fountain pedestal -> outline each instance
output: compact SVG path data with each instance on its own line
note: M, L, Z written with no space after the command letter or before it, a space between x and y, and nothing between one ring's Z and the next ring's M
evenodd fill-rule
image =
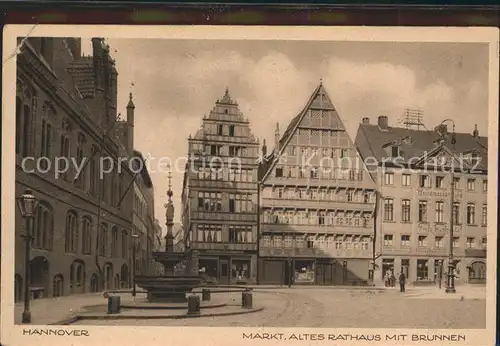
M200 285L202 281L198 273L198 256L196 252L190 252L187 256L183 253L167 252L153 252L153 258L164 266L166 275L162 276L142 276L136 277L136 281L137 285L148 292L147 297L149 302L166 302L175 303L187 301L186 294L191 292L192 289ZM188 264L184 275L175 275L174 270L175 265L187 259Z

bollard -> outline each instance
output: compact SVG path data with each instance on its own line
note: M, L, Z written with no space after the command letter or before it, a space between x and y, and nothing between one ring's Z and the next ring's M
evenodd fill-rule
M107 313L110 314L116 314L120 313L121 309L121 301L120 296L114 296L110 295L112 296L108 296L108 309Z
M199 314L200 312L200 297L196 295L191 295L189 296L188 297L188 314Z
M202 300L205 301L210 301L211 299L211 291L208 289L202 289Z
M253 296L251 291L244 291L246 292L242 292L242 307L244 308L251 309L253 305Z

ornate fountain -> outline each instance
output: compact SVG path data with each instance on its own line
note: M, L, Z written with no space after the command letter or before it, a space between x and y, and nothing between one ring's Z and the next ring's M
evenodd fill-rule
M173 232L174 206L172 200L173 193L171 187L171 174L169 171L169 189L167 193L168 201L165 205L166 211L166 219L167 233L165 237L166 241L165 251L153 252L153 257L155 261L161 263L164 267L164 275L160 276L137 276L136 281L137 285L148 292L147 297L149 302L167 302L174 303L187 301L186 294L201 284L202 280L199 274L199 260L197 251L192 251L187 249L183 252L176 252L174 248L174 236ZM182 268L180 271L175 269L179 264Z

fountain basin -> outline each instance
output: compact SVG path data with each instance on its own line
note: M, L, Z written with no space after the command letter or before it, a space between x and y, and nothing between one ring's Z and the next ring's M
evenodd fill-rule
M147 297L149 302L169 302L173 303L178 302L186 302L187 300L186 294L190 292L195 288L201 284L202 280L199 276L163 276L159 277L151 276L138 276L134 279L137 285L148 292Z

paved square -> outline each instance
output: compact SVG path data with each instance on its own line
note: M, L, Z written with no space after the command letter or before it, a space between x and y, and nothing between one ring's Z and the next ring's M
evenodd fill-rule
M313 288L294 288L289 289L255 289L254 294L254 306L266 307L263 311L245 315L184 319L83 320L75 323L81 325L188 326L280 327L331 328L405 328L455 329L486 328L486 296L477 290L465 296L459 291L453 297L435 289L410 289L402 294L395 289L388 290ZM241 293L228 294L224 292L224 299L230 306L220 309L235 310L241 303ZM160 314L160 311L149 311L148 314Z

